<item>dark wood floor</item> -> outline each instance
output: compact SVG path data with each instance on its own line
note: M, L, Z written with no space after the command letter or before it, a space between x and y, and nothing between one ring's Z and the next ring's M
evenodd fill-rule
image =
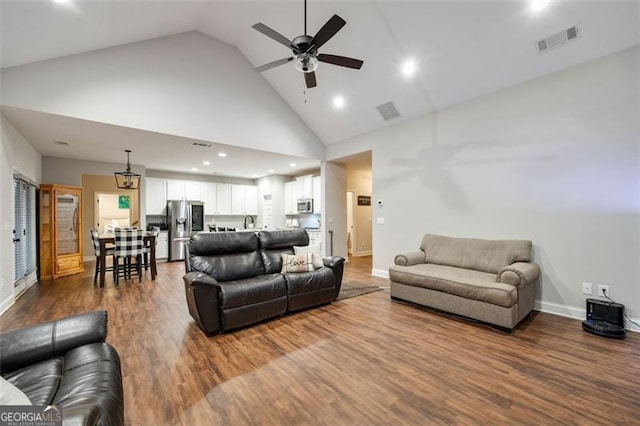
M104 289L93 286L90 264L86 274L40 283L29 290L0 319L0 329L4 330L96 309L109 310L109 340L121 354L125 391L125 420L130 425L302 424L640 424L640 334L630 333L624 341L608 340L582 332L579 321L542 313L533 314L511 335L477 324L390 300L388 290L348 299L208 339L194 324L187 311L182 282L182 263L160 264L157 281L125 282L116 288L109 279ZM370 277L371 258L358 258L349 263L344 279L374 282L387 287L387 280Z

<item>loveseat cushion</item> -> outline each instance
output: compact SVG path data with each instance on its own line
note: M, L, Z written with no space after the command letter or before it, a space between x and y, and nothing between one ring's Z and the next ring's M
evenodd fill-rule
M257 234L259 240L260 252L265 271L268 274L280 272L282 269L282 254L294 255L294 251L293 246L307 246L309 243L308 235L306 231L302 229L294 230L272 231L262 231Z
M264 270L258 250L258 240L255 233L234 232L202 233L193 235L188 246L189 260L187 264L187 271L196 271L205 273L220 281L239 280L263 274Z
M63 363L61 357L57 357L33 364L7 374L3 375L4 378L27 395L32 404L37 405L51 405L55 394L58 389L62 376L62 369Z
M530 262L532 242L527 240L488 240L469 238L458 238L428 234L424 234L420 249L425 252L425 262L434 264L451 266L496 274L502 268L517 262Z
M517 288L511 285L495 282L495 274L443 265L429 264L421 264L409 266L392 265L389 270L390 280L397 283L434 290L466 298L489 303L505 307L511 307L517 303Z
M96 424L123 424L123 391L121 374L120 359L114 348L106 343L95 343L81 346L66 353L64 357L63 376L52 404L63 407L63 416L67 409L85 405L87 414L99 418ZM99 407L98 411L91 407Z
M325 288L335 288L335 279L332 271L327 267L323 267L321 268L310 272L292 273L287 273L284 275L287 283L288 294L304 293Z
M282 297L287 295L287 288L284 276L280 274L267 274L239 280L234 280L219 283L221 291L221 307L223 310L237 307L245 305L250 305Z

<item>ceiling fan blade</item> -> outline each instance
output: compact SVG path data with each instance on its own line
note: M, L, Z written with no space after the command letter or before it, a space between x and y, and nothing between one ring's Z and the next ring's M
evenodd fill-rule
M317 49L323 45L337 33L346 23L342 18L337 15L333 15L316 34L310 43L310 48L314 48Z
M320 61L340 66L357 69L361 68L363 64L362 60L346 57L336 55L322 54L318 54L316 58Z
M306 85L309 89L317 86L315 72L311 72L309 73L304 73Z
M271 62L255 68L256 71L261 72L265 71L272 68L285 64L293 60L295 58L291 57L288 57L290 58L285 58L274 61Z
M281 34L262 23L257 23L251 27L260 32L270 38L282 44L290 49L294 48L291 41Z

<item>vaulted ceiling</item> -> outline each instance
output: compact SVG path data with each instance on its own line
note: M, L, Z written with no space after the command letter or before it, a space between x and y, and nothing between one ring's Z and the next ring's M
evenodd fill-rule
M640 43L640 7L638 1L551 1L543 10L535 11L531 1L354 1L308 1L308 32L312 35L335 13L346 20L347 25L322 47L321 52L353 57L365 61L362 70L354 70L321 63L316 72L318 88L306 89L302 74L288 64L263 72L262 76L324 144L336 143L401 121L518 84ZM6 68L189 31L197 31L237 47L254 67L291 55L289 50L250 27L261 21L290 39L303 33L303 1L92 1L57 3L50 1L1 1L1 67ZM539 54L535 42L574 26L578 26L579 38L563 46ZM375 107L390 101L394 103L401 116L386 122ZM43 126L37 117L25 113L17 126ZM402 71L405 61L414 61L415 73L407 77ZM335 96L343 97L344 105L341 109L334 108ZM144 164L150 168L166 168L159 164Z

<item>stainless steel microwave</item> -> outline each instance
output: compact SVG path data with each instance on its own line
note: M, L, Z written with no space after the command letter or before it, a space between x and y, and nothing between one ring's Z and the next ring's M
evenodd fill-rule
M313 199L309 198L305 198L301 199L298 199L297 204L297 212L300 213L313 213Z

